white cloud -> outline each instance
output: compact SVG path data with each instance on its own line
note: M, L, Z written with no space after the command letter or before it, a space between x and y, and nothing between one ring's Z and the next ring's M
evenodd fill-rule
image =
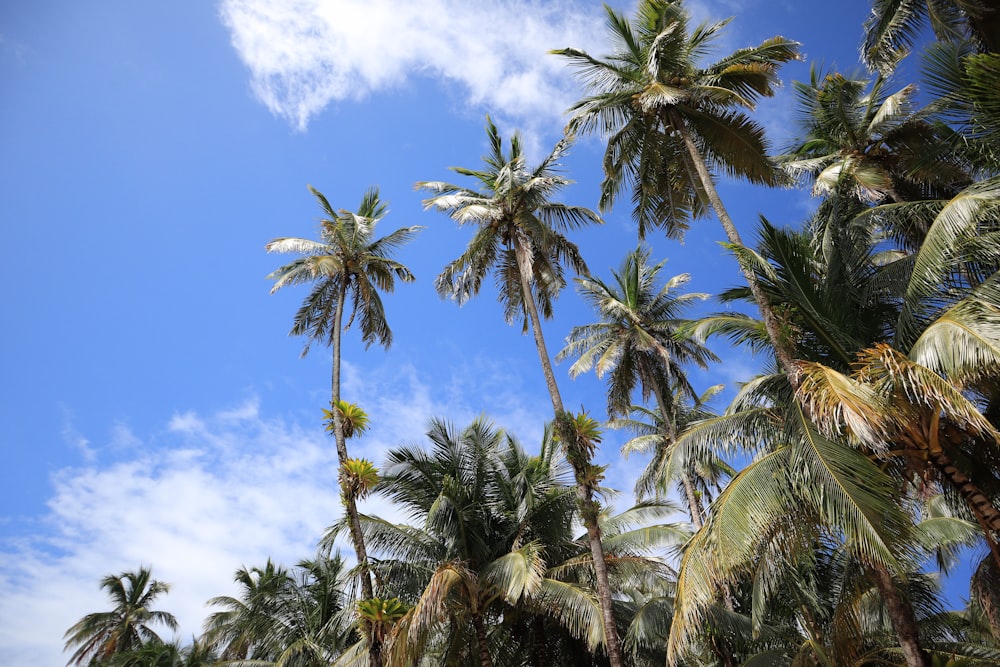
M470 104L522 123L558 120L579 91L564 62L546 53L551 49L571 46L600 51L605 26L597 2L582 9L579 3L564 0L542 3L520 0L489 4L459 0L428 0L418 3L401 3L394 0L223 0L220 10L222 21L230 29L232 45L250 70L253 92L270 110L301 130L331 102L361 99L372 93L405 84L413 76L430 75L456 87L458 95Z
M64 442L78 451L85 461L90 462L94 460L95 454L92 448L89 440L77 431L73 424L74 415L67 407L61 405L60 409L63 425L61 429L60 434Z
M213 596L235 594L232 576L237 567L262 565L268 557L287 566L314 554L317 542L327 527L343 514L335 479L336 459L332 443L317 421L298 424L262 414L258 399L253 397L233 407L208 414L192 410L168 416L150 433L116 422L105 440L86 444L93 457L56 473L46 515L38 518L34 536L0 544L0 665L63 664L68 656L61 652L63 632L85 614L106 609L107 603L98 581L105 575L150 565L156 578L173 586L158 606L178 616L182 642L199 632L209 610L204 603ZM548 411L535 406L528 391L519 402L512 394L483 398L498 386L542 385L534 365L523 369L530 377L519 377L515 363L494 366L480 362L474 382L462 375L461 391L436 392L412 365L360 369L346 363L344 391L371 415L373 427L363 440L350 442L351 454L380 463L387 449L405 443L422 443L430 417L442 417L463 427L484 408L499 425L520 433L539 431ZM378 498L366 502L362 509L396 522L405 519L397 510ZM452 387L465 368L446 368ZM346 557L352 556L347 540L340 541ZM521 439L529 450L537 448L537 441ZM87 438L73 430L73 441L88 442Z
M103 575L152 565L155 577L174 586L159 606L179 617L182 639L200 631L207 598L230 592L232 573L242 565L262 565L268 556L289 565L314 553L316 541L325 527L342 511L332 479L336 456L322 434L261 417L253 400L233 410L204 418L192 413L171 420L168 436L143 439L128 431L131 455L123 460L115 445L124 435L116 426L106 447L119 461L103 467L93 462L57 473L46 522L49 534L5 546L0 553L0 619L0 664L61 664L67 657L60 653L62 632L85 614L103 609L106 602L97 585Z

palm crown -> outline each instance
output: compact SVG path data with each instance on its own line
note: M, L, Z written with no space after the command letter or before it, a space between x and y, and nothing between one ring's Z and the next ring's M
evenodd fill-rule
M615 52L601 60L572 47L553 52L566 57L577 68L590 94L572 106L571 131L600 132L609 136L604 159L605 178L602 185L601 210L608 210L627 185L631 186L634 211L641 238L650 227L664 226L670 235L681 236L689 219L705 214L708 204L684 139L688 135L705 161L730 174L763 184L775 184L780 177L768 157L763 128L745 114L761 96L773 96L778 65L798 57L798 44L777 36L755 47L740 49L714 63L702 66L709 44L729 20L699 26L689 33L688 16L680 1L643 0L633 22L606 6L608 28Z
M852 195L865 202L897 201L953 196L955 187L967 184L968 176L957 161L947 151L939 132L915 106L916 86L909 85L891 93L887 92L888 81L880 76L873 81L849 78L837 73L825 74L813 68L809 83L796 82L795 87L801 111L801 135L783 160L784 167L794 174L807 174L814 178L814 194L830 193L843 184Z
M677 294L676 290L690 279L687 274L676 275L658 287L659 274L666 261L649 265L649 250L640 247L628 254L620 269L613 273L614 283L609 284L595 277L578 278L580 292L595 308L601 316L601 322L584 326L574 327L557 359L578 355L578 359L569 370L573 377L594 368L600 377L609 372L608 411L619 416L629 410L633 389L640 384L645 398L655 393L662 403L669 403L669 386L676 382L685 396L695 399L695 393L680 366L691 361L703 366L716 357L703 345L681 333L683 311L695 301L708 298L704 293Z
M366 192L356 213L342 209L335 211L323 194L310 186L325 215L320 224L320 241L298 238L278 238L265 245L268 252L296 252L304 256L279 268L267 277L275 281L272 293L286 286L303 283L317 283L296 314L291 334L331 344L337 327L334 315L343 295L350 294L351 311L347 327L359 315L362 338L368 347L373 343L388 347L393 339L387 323L379 291L392 292L397 278L407 283L415 278L407 267L389 256L390 252L409 241L421 226L404 227L382 238L375 238L375 226L387 214L387 205L381 201L377 187Z
M152 605L158 596L169 591L169 584L153 579L149 568L140 567L138 571L127 571L117 575L108 575L101 582L101 588L107 591L108 596L114 607L111 611L88 614L65 633L66 649L77 646L69 662L79 665L88 664L91 659L95 661L141 648L145 643L153 641L161 643L159 636L150 628L150 624L161 624L173 630L177 629L177 622L173 615L167 612L153 610Z
M494 270L499 299L504 306L506 320L510 322L525 314L521 284L522 272L544 317L551 317L552 301L565 284L563 262L580 274L587 270L578 248L560 232L600 221L592 210L552 201L553 195L572 182L558 173L558 161L568 152L569 140L563 140L533 169L527 165L520 138L516 133L511 140L509 152L504 153L501 136L491 119L486 119L490 153L483 158L484 170L452 167L456 173L476 179L481 187L477 190L438 181L420 182L416 187L435 193L423 204L445 212L460 225L473 224L478 228L464 253L446 266L435 282L438 292L461 303L478 294L485 276Z

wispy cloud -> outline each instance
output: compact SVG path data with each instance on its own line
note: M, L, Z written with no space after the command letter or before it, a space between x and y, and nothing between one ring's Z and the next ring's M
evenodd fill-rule
M521 122L558 119L579 92L564 63L546 52L566 45L595 50L602 42L604 27L597 2L582 9L579 3L564 0L542 3L520 0L490 4L465 2L461 0L429 0L419 3L400 3L394 0L222 0L220 15L231 34L232 46L250 70L253 92L266 107L301 131L331 102L362 99L374 92L403 86L414 76L435 76L469 104Z
M318 539L344 512L335 482L337 462L334 450L319 421L301 424L265 414L256 396L225 409L207 413L194 410L163 416L162 425L146 431L116 421L106 438L87 437L68 426L68 436L91 454L80 466L63 469L53 479L54 493L33 537L0 544L0 664L62 664L67 658L61 652L63 632L87 613L104 610L107 603L97 585L104 575L151 565L155 577L173 585L159 607L175 614L181 625L179 636L183 641L200 632L209 597L236 593L231 576L241 566L262 565L268 557L287 566L314 554ZM453 368L448 390L438 393L414 366L366 368L345 364L345 391L371 415L373 428L361 441L351 441L352 455L381 463L388 448L405 443L422 443L430 417L449 419L460 428L485 409L499 426L513 429L531 452L539 445L532 437L548 414L528 391L518 400L508 394L493 400L484 397L501 385L541 384L536 367L526 366L522 378L512 364L493 368L486 362L477 362L477 381L470 381L462 368ZM361 509L396 522L404 520L401 512L375 497ZM352 557L347 540L341 541L346 556Z
M117 462L103 465L89 460L84 467L65 469L54 478L55 491L46 517L47 535L5 546L0 553L0 619L0 662L7 664L62 664L60 638L65 629L87 613L103 609L105 602L97 588L100 577L143 565L152 566L155 576L174 585L160 607L174 612L181 623L182 638L200 631L207 598L228 592L233 571L243 564L260 565L269 557L290 564L313 553L318 536L341 510L334 484L335 456L323 436L260 414L253 400L230 411L203 417L193 413L172 418L166 433L142 437L117 425L105 447ZM122 437L131 445L128 456L121 455Z

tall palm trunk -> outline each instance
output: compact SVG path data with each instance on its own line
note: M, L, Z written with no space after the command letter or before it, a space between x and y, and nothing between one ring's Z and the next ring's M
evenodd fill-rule
M333 353L331 387L331 404L334 426L334 435L340 470L338 477L344 496L348 518L349 530L357 558L361 581L362 596L363 600L371 600L374 596L366 549L360 523L355 495L341 477L343 473L343 467L349 458L346 443L342 418L338 406L341 396L340 384L342 323L347 284L345 279L340 286L340 292L335 311L332 347ZM370 621L364 620L364 633L369 639L369 667L382 667L381 643L371 630Z
M593 559L598 596L602 612L605 641L611 667L624 667L621 644L614 618L610 582L601 537L601 532L596 512L587 510L596 506L593 496L593 489L581 481L582 476L577 474L577 499L580 504ZM529 277L533 271L525 240L517 239L514 247L518 268L522 299L532 330L536 347L556 418L555 427L565 446L570 442L570 434L559 432L565 411L544 339L539 317L530 286Z
M884 599L896 634L904 653L908 667L929 667L931 663L929 654L923 650L919 642L919 632L913 609L894 586L885 584L892 581L891 575L884 566L873 566L879 582L879 589ZM695 171L703 190L722 226L730 243L737 246L743 246L742 240L718 193L704 160L679 114L676 110L669 110L671 125L678 131L687 151L691 166ZM779 322L753 271L741 263L740 267L760 312L777 359L793 390L797 392L800 382L800 372L781 335ZM801 407L808 412L806 406Z
M493 667L488 648L487 635L483 621L482 615L478 613L474 613L472 619L477 641L477 645L481 667Z
M919 638L919 632L912 607L904 596L900 594L888 569L883 566L876 566L871 569L875 575L877 587L884 600L899 641L906 663L910 667L931 667L932 663L930 655L922 648ZM897 619L914 619L912 623L903 622L897 623Z
M714 186L714 181L697 146L694 142L679 113L675 110L670 110L671 125L677 129L686 148L691 167L695 170L697 178L730 243L737 246L744 246L742 239L720 197ZM762 316L765 327L780 365L795 387L798 383L799 371L792 356L783 343L778 319L752 270L740 263L740 267Z
M695 491L693 482L686 471L681 474L681 482L687 502L692 525L696 531L701 529L703 524L702 510ZM671 411L659 383L654 380L650 380L661 414L664 426L664 435L670 447L676 438L676 428Z

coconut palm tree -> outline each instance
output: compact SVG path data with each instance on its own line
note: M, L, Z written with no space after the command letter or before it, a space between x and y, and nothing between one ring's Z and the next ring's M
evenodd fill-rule
M801 361L802 380L796 389L799 406L824 441L856 450L892 476L896 495L909 488L916 498L940 488L966 503L964 513L981 524L988 544L995 530L997 486L996 429L981 411L993 393L1000 360L996 338L996 276L979 282L976 276L995 261L996 251L987 251L992 211L996 205L973 198L971 191L984 192L974 186L944 207L930 225L917 254L881 268L875 260L881 240L872 235L863 249L860 234L835 234L819 244L807 233L782 232L763 222L761 253L752 259L770 299L782 303L799 352L810 361ZM907 616L903 581L890 581L876 564L871 570L887 602ZM732 417L745 428L762 428L753 415L767 403ZM753 475L744 470L730 487L768 480L764 473ZM729 316L717 330L735 331L739 323ZM892 601L891 589L904 594ZM840 224L841 230L865 228ZM974 250L966 248L975 236Z
M515 134L506 153L497 127L487 118L490 152L484 159L485 169L452 168L457 173L477 179L479 190L437 181L417 183L418 188L434 193L423 204L445 212L460 224L474 224L477 229L464 254L447 265L434 282L440 294L462 303L478 293L487 274L494 271L499 295L508 323L521 318L525 332L530 326L554 411L557 436L569 452L573 444L583 442L573 430L574 421L566 415L541 328L541 317L551 317L553 300L565 284L563 264L567 264L579 274L586 273L586 266L577 248L561 232L602 221L592 210L553 201L554 195L571 181L558 174L558 164L569 148L569 138L562 140L535 168L528 167L519 136ZM577 472L579 502L583 505L605 625L606 645L613 667L622 667L621 648L613 616L611 595L594 494L599 481L591 469L592 446L582 448L579 456L567 456Z
M892 0L874 0L871 15L865 24L865 35L861 50L862 59L870 70L889 73L910 50L925 24L929 24L938 40L946 42L972 41L980 52L1000 52L1000 9L992 0L930 0L914 1Z
M573 356L579 357L569 370L573 377L595 368L599 377L609 374L608 412L612 417L625 414L632 402L632 394L638 384L645 400L654 397L663 414L670 414L672 397L664 393L675 383L683 394L693 398L696 394L684 374L683 365L693 363L707 369L707 363L718 359L704 345L683 332L683 313L696 301L708 298L707 294L696 293L678 294L677 290L690 280L689 274L676 275L659 286L659 275L666 260L650 266L648 248L638 247L627 255L619 270L612 272L613 285L592 276L577 278L578 290L601 316L601 322L573 328L567 337L567 344L556 357L557 361Z
M589 209L553 201L553 196L572 182L558 173L559 161L568 151L570 140L564 139L534 168L528 167L519 135L515 134L510 143L510 152L504 153L502 138L492 120L488 118L486 127L490 148L490 154L483 158L485 169L452 168L456 173L477 179L480 190L438 181L418 182L416 188L432 192L433 196L423 201L425 206L445 212L460 225L476 225L476 231L465 252L447 265L434 282L439 294L455 299L460 305L478 293L487 274L493 271L506 321L523 320L523 331L532 331L555 412L564 412L541 328L541 318L551 318L553 301L565 285L563 264L568 264L577 274L586 274L587 268L577 246L564 237L563 232L589 224L601 224L600 218Z
M890 93L887 89L889 81L880 76L872 80L849 78L835 72L825 73L813 67L809 82L795 82L794 86L798 100L800 134L779 159L785 169L794 175L808 177L817 196L836 192L838 199L854 197L868 204L949 198L970 183L968 173L944 140L942 129L930 122L926 111L918 110L915 104L916 86L908 85ZM919 237L912 244L919 245Z
M214 612L205 620L204 637L219 652L223 659L234 660L261 658L273 652L268 643L269 629L278 613L279 600L283 591L291 584L291 577L287 570L268 560L264 567L241 568L235 572L234 579L240 589L238 597L226 596L213 597L208 602L208 606L223 607L221 611Z
M607 25L616 51L602 60L572 47L556 51L580 71L589 95L572 106L571 132L600 132L608 136L601 201L602 210L609 209L624 187L630 184L641 238L649 227L663 227L670 236L681 236L689 220L712 210L722 225L729 244L742 248L742 238L715 187L712 167L762 185L776 185L783 179L769 155L763 128L746 114L761 96L773 96L779 65L799 57L798 44L779 36L753 47L740 49L708 66L700 62L708 52L709 43L729 21L702 25L689 32L687 13L679 0L642 0L632 21L606 5ZM783 369L793 377L796 373L792 352L782 340L779 320L757 284L754 273L741 265Z
M688 461L673 456L673 448L676 438L691 423L719 416L707 407L709 401L723 389L723 385L714 385L692 401L675 387L672 392L673 396L672 425L665 424L662 411L632 405L628 417L618 417L608 421L611 428L628 430L636 434L622 445L622 454L626 457L634 453L650 454L650 460L636 481L635 493L638 498L667 496L673 484L679 485L695 530L700 529L703 524L705 511L714 496L721 490L724 480L735 475L735 470L713 451L705 451L700 459Z
M349 611L354 607L348 603L345 564L338 554L329 559L324 557L301 561L292 572L268 560L264 567L242 568L236 572L235 579L241 588L238 597L223 596L210 599L207 604L224 608L209 616L205 624L204 641L220 652L222 659L238 663L245 661L282 667L315 667L328 664L355 640Z
M109 611L88 614L65 632L65 650L75 649L69 662L79 665L89 664L91 660L102 660L114 655L133 651L150 642L162 643L161 639L150 626L154 624L163 625L172 630L177 630L177 621L171 613L153 609L153 604L159 596L169 591L169 584L153 579L150 568L141 567L136 571L126 571L116 575L107 575L101 582L101 588L106 591L114 609Z
M869 568L887 605L909 665L929 664L929 656L921 649L916 619L894 572L903 576L914 567L905 557L911 519L901 512L902 495L897 481L875 466L873 452L858 448L841 434L819 428L811 422L813 406L802 392L795 401L796 387L787 376L776 376L752 382L722 418L707 420L684 432L672 456L690 460L713 443L747 450L755 461L736 476L713 505L704 544L725 534L727 549L721 554L731 565L706 567L698 562L698 548L689 549L691 567L682 566L682 602L699 596L691 582L704 575L709 581L743 558L756 558L756 545L739 557L741 541L749 545L778 528L795 531L817 520L824 530L846 534L853 555ZM858 238L833 235L831 244L814 242L810 234L778 230L762 220L760 253L747 252L744 261L758 273L758 282L771 302L780 303L790 337L800 354L846 370L869 341L885 334L894 319L894 302L881 286L872 262L873 246L861 251ZM708 329L759 344L768 340L758 322L729 314L709 320ZM748 299L748 289L739 294Z
M484 419L479 419L460 431L441 421L433 421L427 435L433 448L406 446L389 451L377 492L400 506L414 524L399 526L371 516L364 519L369 542L383 556L377 565L381 580L409 607L395 623L387 646L388 664L402 664L415 653L440 652L486 667L511 648L512 632L525 652L552 651L564 641L581 642L594 649L601 639L600 606L586 587L551 578L548 568L579 552L571 531L574 514L573 488L561 481L552 443L538 457L528 457L518 443ZM567 636L564 622L574 631Z
M591 276L577 279L579 291L601 316L601 322L573 328L567 338L567 344L556 357L556 361L571 356L580 357L569 369L573 377L594 368L599 378L608 373L608 412L610 417L623 416L628 411L635 388L639 384L644 400L654 397L661 416L667 448L675 436L676 410L673 388L683 397L696 398L695 391L688 381L683 366L693 362L706 369L708 361L718 359L703 344L682 332L684 321L681 317L694 301L708 298L706 294L678 294L676 290L690 280L687 274L675 276L659 286L659 274L666 260L649 265L649 250L639 247L628 254L617 272L613 272L613 285ZM702 524L692 481L685 473L682 480L694 523L697 529Z
M219 664L219 659L213 649L205 643L194 638L190 644L182 646L177 642L160 643L155 641L146 643L140 648L128 653L118 654L106 660L101 660L102 667L213 667Z
M382 238L375 237L376 225L387 215L387 205L380 199L378 189L373 187L366 192L357 211L335 210L323 194L310 186L310 190L318 201L324 216L320 221L320 241L297 238L278 238L265 245L267 252L291 252L304 255L271 273L267 278L275 280L272 293L286 286L304 283L315 285L296 313L291 334L307 336L305 352L315 340L332 347L331 405L337 454L341 467L349 459L341 413L337 407L341 400L341 339L343 330L359 319L362 340L367 347L374 343L387 347L392 343L392 332L387 323L379 291L393 292L396 279L408 282L415 278L406 266L391 258L391 253L411 239L421 227L415 226L401 228ZM367 569L367 554L360 529L355 500L349 495L346 499L353 544L360 568L363 598L369 599L373 596L371 579ZM349 311L347 326L343 322L345 311Z
M540 454L528 455L517 441L481 418L460 431L436 420L428 432L431 449L407 445L390 451L377 492L406 510L410 524L395 524L373 517L364 517L372 550L384 555L376 567L387 588L404 599L404 615L395 621L387 647L388 665L405 664L415 655L443 654L462 664L606 664L594 654L603 639L602 613L596 596L586 537L573 536L576 513L575 492L550 425L546 427ZM618 597L659 585L668 573L666 565L647 555L653 547L684 543L687 531L658 521L676 509L664 503L649 503L601 520L610 561L615 563L613 580ZM617 615L630 611L623 602Z

